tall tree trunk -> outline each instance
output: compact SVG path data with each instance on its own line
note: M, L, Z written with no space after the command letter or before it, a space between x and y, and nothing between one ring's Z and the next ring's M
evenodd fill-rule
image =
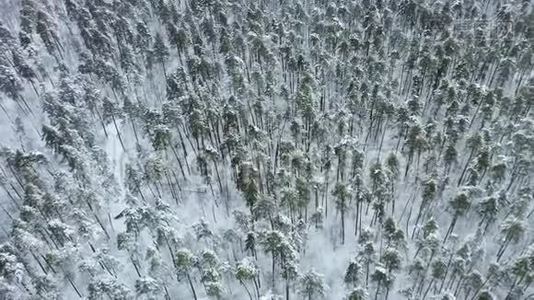
M289 291L290 293L289 284L289 280L286 279L285 294L286 292L286 300L289 300L290 299L289 295L290 295Z
M450 225L447 231L442 243L445 243L450 234L452 234L453 231L458 218L458 216L456 215L454 215Z
M123 142L120 132L116 123L116 120L114 114L111 114L113 123L119 140L122 148L124 152L125 151L126 153L126 149Z
M380 279L377 283L377 285L375 295L374 300L377 300L378 298L378 296L381 284L381 280Z
M345 222L344 213L344 209L341 209L341 244L343 245L345 242Z
M194 300L198 300L197 295L195 290L191 279L189 273L186 274L189 285L193 295Z
M241 280L239 280L240 284L244 287L248 295L250 300L253 300L253 297L250 291L243 281Z
M474 149L472 149L469 156L467 161L465 165L459 178L457 186L458 185L459 187L462 181L466 171L472 158L474 153Z

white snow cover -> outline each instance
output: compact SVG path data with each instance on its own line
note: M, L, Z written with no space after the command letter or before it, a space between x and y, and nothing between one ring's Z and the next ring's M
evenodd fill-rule
M400 1L367 0L363 1L125 0L4 0L0 8L0 299L467 299L534 299L534 202L534 124L532 107L534 103L534 18L531 1Z

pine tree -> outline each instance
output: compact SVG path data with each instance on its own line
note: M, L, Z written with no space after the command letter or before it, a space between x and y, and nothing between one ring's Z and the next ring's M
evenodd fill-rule
M256 280L256 276L258 275L258 271L256 267L250 259L246 258L239 262L236 268L235 277L239 282L245 289L250 299L255 299L249 289L245 283L252 281L255 287L255 296L259 296L259 288L258 284Z
M497 260L498 262L510 244L511 243L518 243L522 236L525 230L524 223L520 220L510 217L503 222L501 226L501 234L503 234L504 238L497 253Z
M165 62L169 56L169 53L168 48L164 41L163 37L158 33L155 34L153 47L151 52L152 54L154 59L161 64L164 73L165 79L167 76L167 72L165 66Z
M326 286L324 280L320 274L312 270L310 270L302 275L299 281L300 287L299 293L309 300L315 299L319 299L325 295L326 290Z
M336 196L336 207L339 212L340 212L341 220L341 243L344 244L345 240L345 214L347 207L349 198L350 200L350 192L348 189L347 185L346 185L342 183L337 183L332 193L335 198Z
M197 294L192 281L191 276L193 271L193 267L196 259L193 255L189 250L184 248L177 251L174 256L175 262L174 260L174 265L176 269L176 273L178 281L181 281L184 277L186 278L192 293L194 299L197 300Z
M459 217L460 217L466 214L469 209L471 204L469 200L469 196L468 195L464 193L459 193L454 199L450 201L450 205L453 211L453 217L451 221L451 223L448 230L445 235L443 242L445 242L450 234L453 232L454 228Z

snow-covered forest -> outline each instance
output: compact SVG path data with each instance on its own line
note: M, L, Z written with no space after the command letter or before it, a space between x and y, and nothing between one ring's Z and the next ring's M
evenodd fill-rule
M187 299L246 300L303 299L534 300L534 3L530 0L0 0L0 299L111 299Z

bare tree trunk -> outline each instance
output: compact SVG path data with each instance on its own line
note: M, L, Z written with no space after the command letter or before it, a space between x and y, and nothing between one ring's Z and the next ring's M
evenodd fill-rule
M187 279L191 290L193 295L194 300L198 300L197 295L195 290L191 279L189 273L187 273Z

